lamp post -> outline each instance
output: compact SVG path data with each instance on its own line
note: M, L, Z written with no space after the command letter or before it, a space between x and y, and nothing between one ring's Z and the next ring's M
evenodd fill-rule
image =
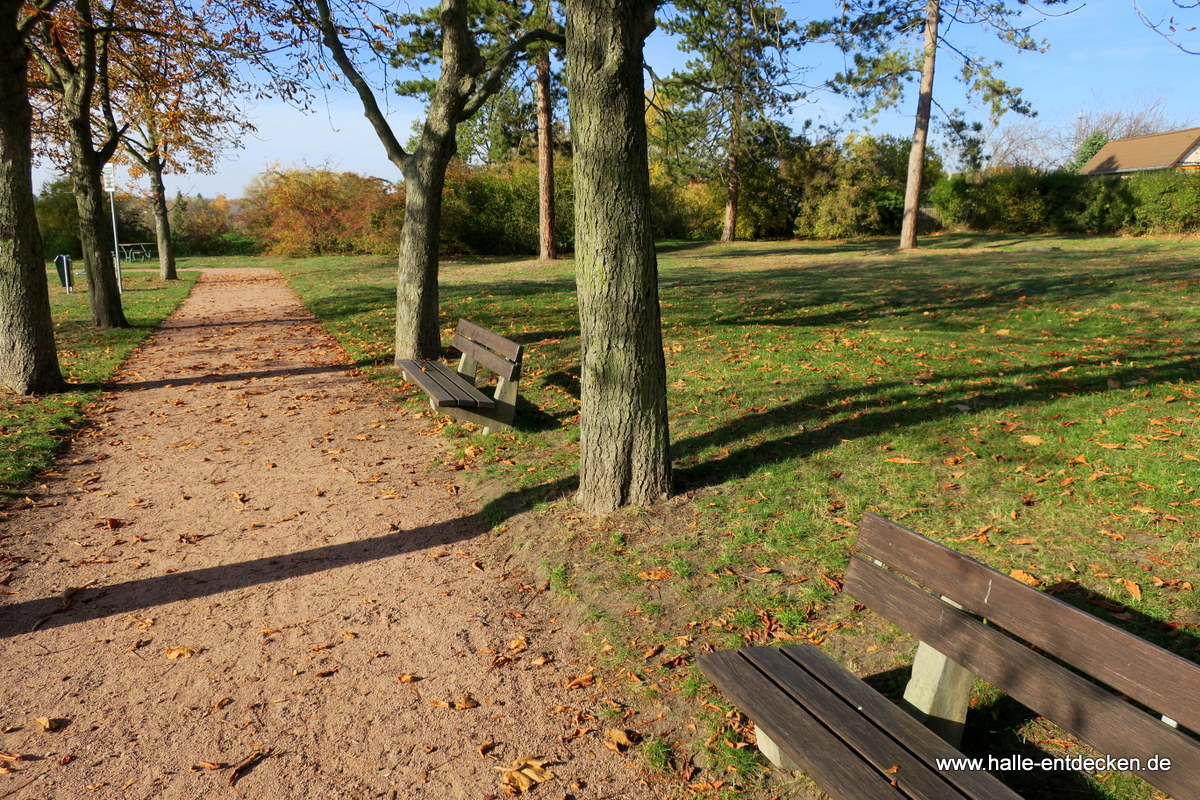
M110 210L112 218L115 269L119 294L123 294L120 251L117 227L117 221L114 196L115 190L115 169L112 163L104 164L103 173L104 187L110 196Z

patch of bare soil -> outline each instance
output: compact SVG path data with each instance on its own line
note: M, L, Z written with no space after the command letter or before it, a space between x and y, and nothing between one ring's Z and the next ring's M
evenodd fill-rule
M245 797L284 800L327 798L491 798L508 794L501 768L526 755L538 758L525 768L531 798L650 798L666 790L645 784L633 749L620 754L605 746L604 731L621 723L594 718L603 698L579 642L582 635L507 570L495 538L450 472L435 468L440 441L397 411L387 392L366 382L347 365L343 353L272 270L214 270L203 274L190 299L130 361L93 419L42 486L3 513L0 552L0 799Z

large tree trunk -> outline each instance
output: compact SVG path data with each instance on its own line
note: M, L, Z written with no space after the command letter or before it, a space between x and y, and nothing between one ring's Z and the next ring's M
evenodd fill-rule
M940 11L940 0L927 0L926 9L924 52L919 99L908 166L900 244L900 249L911 249L917 247L917 227L928 133L930 124Z
M156 237L160 268L160 278L165 281L178 280L170 225L169 212L162 174L165 166L157 155L152 155L148 162L148 172L151 183L151 202L155 221Z
M452 132L447 142L442 142L440 148L422 149L405 175L405 214L398 262L395 349L395 360L436 358L440 352L439 297L438 278L441 210L446 168L454 151L455 144Z
M395 360L434 358L440 354L438 283L441 212L446 170L457 149L456 129L466 101L463 88L478 71L478 51L467 47L457 37L445 36L443 47L443 70L423 125L419 146L403 163L406 196L405 215L398 266ZM465 13L462 4L443 1L444 31L454 27L456 19Z
M71 141L71 175L79 218L79 231L88 284L89 299L93 325L104 328L118 328L129 327L122 308L115 268L111 226L101 178L102 166L88 139L82 142L72 124Z
M0 4L0 232L0 340L0 385L22 394L60 391L64 386L55 348L46 274L41 239L35 216L31 169L31 111L28 101L27 72L28 52L17 29L17 18L22 5L20 1L4 0Z
M554 235L555 222L554 213L554 183L551 86L550 81L550 55L548 46L538 52L536 65L539 187L539 257L542 261L557 259Z
M572 0L567 5L567 60L576 199L576 267L582 346L579 504L587 511L600 514L628 504L649 504L666 496L670 486L670 472L665 363L662 348L656 261L648 203L649 187L643 84L643 40L653 30L655 2L644 0Z

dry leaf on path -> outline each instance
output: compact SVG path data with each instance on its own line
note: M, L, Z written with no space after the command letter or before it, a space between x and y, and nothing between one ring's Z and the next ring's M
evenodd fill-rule
M527 791L536 785L552 779L555 775L545 766L554 762L550 759L540 759L533 756L526 756L516 759L508 768L498 768L502 773L502 784L513 789L518 793Z
M179 647L166 648L165 657L170 660L185 659L202 652L203 648Z
M33 720L40 727L43 732L52 732L62 728L62 721L57 719L42 717L38 717Z
M431 705L438 707L456 710L470 709L479 707L480 703L471 696L468 692L457 700L451 702L439 701L431 701Z
M640 735L635 732L621 729L610 729L605 732L604 738L604 742L606 746L616 752L621 753L636 744L641 739Z
M511 641L508 646L511 653L518 653L523 652L528 649L528 642L526 636L520 636L520 637Z
M477 748L477 752L480 757L489 757L490 752L495 746L495 741L489 740L482 744Z
M596 677L592 674L587 674L570 680L565 684L565 688L569 690L573 689L577 689L590 686L594 683Z

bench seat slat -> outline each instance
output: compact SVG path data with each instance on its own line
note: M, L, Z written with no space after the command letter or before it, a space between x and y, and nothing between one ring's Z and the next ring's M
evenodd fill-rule
M865 762L840 738L804 707L794 703L782 689L737 651L722 651L702 656L699 663L702 670L732 701L771 736L806 773L833 797L839 800L876 800L887 797L920 797L901 792L884 773ZM765 725L759 720L770 720Z
M492 408L496 405L493 400L467 384L464 378L439 361L428 360L426 361L402 361L397 364L404 372L406 377L410 382L418 384L430 397L432 403L438 407L483 408Z
M856 548L861 555L876 560L951 599L970 612L986 618L1049 653L1189 728L1200 733L1200 667L1044 592L1029 591L1029 587L939 543L881 517L865 513Z
M822 651L818 646L794 645L779 648L783 655L799 663L817 679L864 713L880 721L886 730L896 733L918 758L927 764L935 764L937 759L963 758L963 754L898 706L877 692ZM956 785L965 795L993 800L1019 800L1019 796L990 773L983 771L965 770L943 773L944 779Z
M1144 769L1135 771L1156 786L1179 797L1200 797L1200 743L1007 635L855 555L844 580L846 592L1026 706L1075 734L1106 756L1139 758ZM1170 758L1173 767L1168 771L1147 771L1144 767L1154 755Z
M792 646L781 650L769 647L752 647L742 650L743 656L766 673L790 695L793 702L801 703L865 760L882 772L893 769L888 775L904 791L921 798L960 798L978 794L990 798L1020 799L990 774L974 772L939 773L932 765L936 757L961 758L961 754L902 710L892 704L817 648L812 646ZM823 679L834 675L833 686ZM962 786L959 779L964 779L970 788Z

